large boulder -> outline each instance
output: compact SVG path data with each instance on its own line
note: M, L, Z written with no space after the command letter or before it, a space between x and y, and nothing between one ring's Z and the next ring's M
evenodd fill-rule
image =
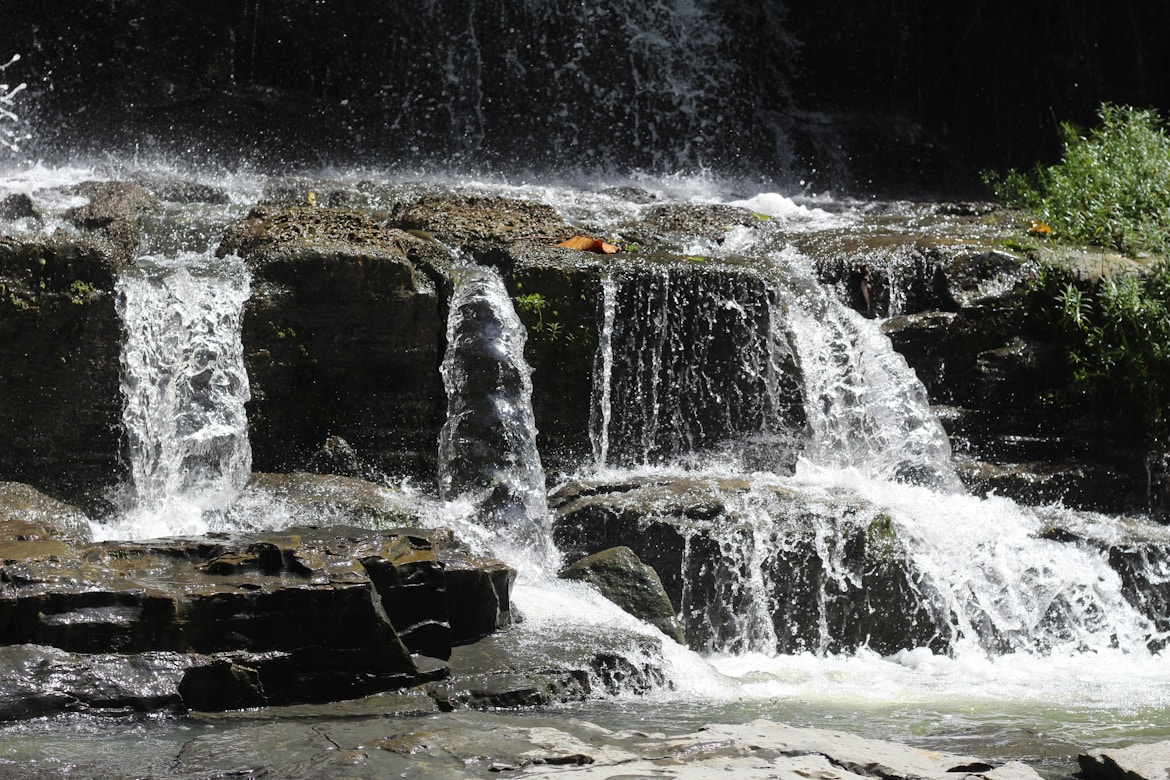
M566 483L552 495L554 539L567 556L586 555L625 545L657 572L672 603L677 605L688 645L697 650L728 652L848 652L865 646L884 655L923 645L944 651L949 640L948 619L921 596L922 580L888 517L858 498L844 495L829 498L805 496L779 484L741 479L662 475L615 482L578 480Z
M119 357L123 338L122 326L115 310L115 282L125 259L115 253L108 242L91 236L71 237L60 232L49 238L0 238L0 402L0 478L28 483L63 499L82 503L88 511L102 506L109 488L121 481L125 469L119 454L122 406Z
M1126 747L1088 751L1078 755L1078 764L1081 771L1079 776L1087 780L1151 780L1165 778L1170 772L1170 741L1161 741L1156 743L1134 745Z
M563 579L584 581L596 587L601 594L624 610L658 628L665 634L681 644L685 644L685 637L674 608L662 585L661 581L654 569L642 563L630 548L622 546L600 551L580 559L561 571L559 577Z

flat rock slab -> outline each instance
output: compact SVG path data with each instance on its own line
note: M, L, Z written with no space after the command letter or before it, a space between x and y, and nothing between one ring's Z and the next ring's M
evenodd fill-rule
M804 729L762 720L740 725L712 725L692 733L671 736L630 731L612 731L585 721L471 712L464 712L414 719L341 721L324 724L296 722L239 724L247 738L225 740L219 735L201 736L186 744L173 769L184 777L246 767L257 776L301 777L310 765L318 776L377 777L397 776L467 778L499 776L502 771L518 777L677 778L789 778L793 780L835 780L915 778L923 780L1039 780L1035 771L1017 761L995 765L976 758L924 750L833 731ZM238 753L245 744L281 745L262 757Z
M1078 760L1081 770L1081 776L1087 780L1164 780L1170 776L1170 741L1163 741L1155 743L1135 745L1124 748L1092 751L1079 755Z

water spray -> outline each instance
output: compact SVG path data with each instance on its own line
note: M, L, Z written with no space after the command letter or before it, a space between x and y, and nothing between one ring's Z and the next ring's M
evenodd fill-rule
M30 138L29 134L22 135L11 125L19 123L19 117L11 108L15 103L15 97L28 86L23 82L11 87L6 83L0 83L0 146L6 147L13 152L20 152L19 143ZM21 59L20 54L14 54L8 62L0 66L0 75L12 65Z

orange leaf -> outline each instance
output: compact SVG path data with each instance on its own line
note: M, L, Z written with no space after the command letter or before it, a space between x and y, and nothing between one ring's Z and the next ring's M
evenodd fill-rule
M1042 221L1037 219L1031 219L1030 224L1029 233L1036 235L1052 235L1053 231L1052 228Z
M621 251L620 247L606 242L602 240L579 235L577 235L555 245L557 247L561 247L603 254L613 254Z

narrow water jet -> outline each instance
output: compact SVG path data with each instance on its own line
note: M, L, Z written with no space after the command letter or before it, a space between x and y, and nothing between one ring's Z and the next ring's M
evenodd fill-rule
M471 500L479 521L498 532L502 541L515 548L532 551L537 557L552 560L544 473L536 440L536 426L531 402L532 388L531 369L524 358L526 334L502 280L493 268L467 266L456 270L447 328L447 349L440 369L448 399L447 417L439 436L439 494L444 501Z

